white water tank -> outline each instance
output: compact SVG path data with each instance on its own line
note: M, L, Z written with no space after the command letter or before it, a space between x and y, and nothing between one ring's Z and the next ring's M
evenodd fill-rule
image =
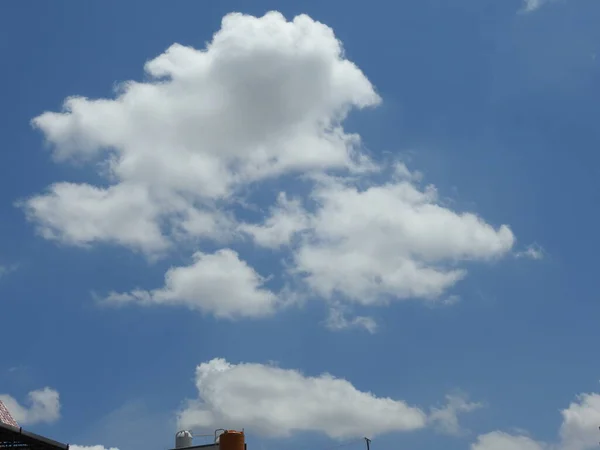
M182 431L177 432L176 437L175 448L177 449L181 449L191 447L193 446L193 436L191 432L186 430L182 430Z

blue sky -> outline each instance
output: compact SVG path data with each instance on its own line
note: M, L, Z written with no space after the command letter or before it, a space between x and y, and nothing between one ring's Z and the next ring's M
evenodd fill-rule
M218 2L164 2L40 3L8 1L0 6L2 36L0 194L0 316L7 345L0 361L0 396L24 426L63 442L130 449L169 448L178 425L208 431L223 427L246 427L252 448L321 448L373 434L373 448L521 450L594 448L600 438L600 363L595 356L599 307L596 285L598 143L600 4L592 0L534 2L478 0L397 2ZM71 96L84 96L68 115L61 106ZM316 414L313 404L330 406ZM333 34L344 48L338 53Z

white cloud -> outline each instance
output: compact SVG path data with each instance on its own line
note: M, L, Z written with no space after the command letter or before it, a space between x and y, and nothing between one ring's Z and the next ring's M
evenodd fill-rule
M261 364L231 364L222 359L214 359L198 366L196 372L196 384L200 399L189 402L178 418L182 428L216 428L226 423L228 427L243 427L252 432L267 436L288 436L294 432L310 431L323 433L333 438L345 438L371 436L394 431L408 431L425 427L427 420L426 414L418 408L409 406L404 401L378 397L371 393L359 391L350 382L325 374L315 377L306 376L299 372Z
M600 413L600 394L594 393L578 395L577 401L571 403L568 408L561 411L563 421L560 430L560 434L563 450L584 450L593 448L597 448L599 439Z
M59 394L56 390L47 387L29 392L24 406L11 396L6 394L0 395L0 401L2 401L17 423L21 425L32 425L38 423L51 423L57 421L60 417L60 399Z
M204 50L174 44L165 52L146 64L145 69L151 81L124 83L115 99L67 98L62 112L46 112L32 120L52 145L55 160L99 161L110 184L109 188L63 183L52 186L50 192L33 197L24 203L30 219L37 224L44 236L72 244L109 241L150 251L163 248L165 238L160 231L161 220L175 211L185 215L195 206L203 210L211 200L227 198L239 186L284 173L332 168L356 169L366 161L357 148L358 136L345 134L340 124L350 109L376 105L381 101L369 81L355 65L344 58L341 45L330 28L302 14L288 22L280 13L272 12L260 18L235 13L224 16L222 26Z
M524 435L513 435L497 431L480 436L477 441L471 446L472 450L589 450L597 448L599 439L598 427L600 423L600 394L594 393L580 394L569 406L561 411L562 421L559 432L559 440L555 443L546 443L538 441Z
M196 252L193 257L194 261L191 265L172 268L166 273L164 287L153 291L135 290L129 293L112 293L106 298L107 302L116 304L135 303L142 305L168 304L183 305L223 318L246 317L259 317L269 315L275 310L278 300L275 294L262 286L266 280L244 261L242 261L234 250L224 249L212 254Z
M441 408L432 408L429 418L435 429L439 432L450 435L460 435L463 431L459 423L459 415L462 414L472 412L483 407L481 403L467 401L464 395L459 395L455 394L446 396L447 404Z
M330 307L326 323L327 328L334 330L342 330L352 328L363 328L372 334L376 332L378 328L377 322L372 317L366 316L354 316L348 319L348 316L343 305L337 304Z
M291 263L286 263L289 274L295 281L301 280L312 294L335 303L327 323L331 329L362 327L373 332L376 327L374 320L366 316L350 319L340 310L341 302L368 305L385 304L391 300L414 299L445 302L447 290L467 274L460 264L466 261L488 261L508 254L516 239L508 226L493 227L474 214L454 212L441 204L432 185L424 189L405 178L384 184L373 184L360 190L348 181L319 177L310 198L316 205L313 211L307 211L300 199L289 199L285 192L279 195L277 203L262 223L243 223L237 229L251 236L256 245L274 249L284 246L292 251ZM170 269L167 280L183 269L199 274L195 279L202 287L185 290L171 280L166 288L150 293L138 290L126 295L114 294L109 297L114 300L135 301L145 304L184 302L218 314L218 302L223 302L228 315L232 315L236 307L253 309L253 304L264 305L263 313L271 312L276 305L272 294L258 289L262 280L243 262L244 270L239 272L243 280L225 282L229 275L226 269L222 281L226 286L209 287L222 279L202 277L202 273L213 273L209 265L221 260L204 257L202 267ZM231 260L232 251L226 251L232 264L241 264L237 255ZM205 293L206 289L217 293L213 301ZM240 316L254 315L241 310ZM222 289L230 292L223 296Z
M532 12L539 9L544 4L548 1L546 0L524 0L524 7L523 11L526 12Z
M545 254L544 249L539 245L534 243L526 247L525 250L516 253L515 256L518 258L526 258L536 260L540 260L544 258Z
M362 191L351 185L333 182L317 189L313 195L320 206L311 219L311 232L295 252L296 271L305 275L305 280L312 289L323 297L330 298L337 292L350 301L366 305L407 298L435 299L465 276L466 272L457 265L462 260L488 260L505 255L513 247L514 235L505 224L496 229L472 213L456 213L440 205L434 188L429 187L423 191L410 182L402 181L373 186Z
M299 287L311 296L332 301L373 305L400 299L444 300L449 289L466 275L464 261L487 261L509 253L515 239L508 226L493 227L474 214L456 212L441 204L433 187L419 188L420 174L395 161L387 183L373 184L370 176L386 172L368 157L357 136L345 133L342 124L349 110L377 105L381 101L368 79L357 66L345 58L342 46L330 28L302 14L290 21L274 11L259 18L236 13L225 16L221 28L203 50L175 44L145 65L148 81L124 83L112 99L67 98L62 112L46 112L32 120L51 145L56 162L81 161L100 167L106 183L95 185L60 182L19 204L43 237L77 247L109 242L159 257L180 243L202 250L205 241L234 249L244 236L269 250L292 252L282 257L289 296L301 295L289 286ZM268 315L276 308L275 294L263 287L264 279L232 250L224 249L212 255L199 251L192 266L172 268L166 275L164 288L109 295L108 300L144 304L182 304L223 317ZM258 205L259 209L270 211L267 218L252 221L239 209L240 198L258 184L282 176L302 176L301 192L280 193L275 205ZM362 327L374 330L374 321L366 316L351 319L333 312L330 328Z
M518 435L513 435L497 431L485 434L478 437L477 442L471 445L471 450L546 450L547 446L526 436Z
M157 221L160 211L159 206L151 201L147 188L143 186L123 183L104 189L86 184L58 183L51 186L48 193L31 198L23 205L29 218L37 222L39 232L46 238L61 241L68 244L83 246L100 241L107 241L150 252L164 250L168 245L162 234Z
M516 239L507 225L494 228L472 213L457 213L441 205L434 186L422 190L410 180L415 179L402 164L403 174L400 180L361 189L347 182L321 179L311 196L318 206L314 212L306 211L299 202L289 202L284 194L280 195L279 204L262 225L244 225L244 229L252 234L257 244L267 247L290 244L295 233L303 232L298 245L294 247L294 274L302 276L313 291L328 299L339 293L347 300L366 305L407 298L436 299L467 274L459 265L460 261L489 260L508 254Z
M258 245L269 248L276 248L290 244L294 234L309 227L309 217L303 208L300 200L291 200L287 198L286 194L282 192L278 197L276 206L271 209L270 215L263 224L249 224L245 223L240 225L239 229L244 232L250 235Z

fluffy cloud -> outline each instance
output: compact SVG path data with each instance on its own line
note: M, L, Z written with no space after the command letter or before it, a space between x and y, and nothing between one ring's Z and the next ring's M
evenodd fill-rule
M234 13L224 17L221 28L203 51L176 44L145 65L150 81L123 83L115 99L91 99L76 97L67 98L62 112L46 112L32 120L34 126L41 130L51 145L56 160L100 161L111 186L101 187L63 183L51 187L49 192L29 199L24 205L31 220L37 224L42 234L72 244L111 241L150 251L162 248L161 219L173 214L188 215L204 209L213 200L226 198L242 185L282 174L331 168L358 169L366 162L357 149L358 137L344 133L341 122L350 109L376 105L380 100L369 81L355 65L344 58L341 45L330 28L302 14L289 23L280 13L272 12L260 18Z
M598 427L600 423L600 394L594 393L581 395L565 409L561 412L563 420L560 430L560 434L563 450L584 450L598 447Z
M189 266L171 268L166 274L164 287L153 291L135 290L129 293L111 293L105 300L110 303L135 303L143 305L164 304L179 304L208 313L212 313L217 317L231 318L240 316L249 317L258 317L272 314L279 299L272 292L262 287L266 280L240 259L235 251L224 249L212 254L198 252L193 255L194 262Z
M462 261L490 260L508 254L516 239L507 225L494 228L473 213L457 213L441 205L434 186L421 189L414 182L404 179L360 189L350 183L326 178L313 190L312 199L318 206L313 212L307 212L296 202L289 202L284 194L280 196L280 204L262 226L248 226L257 244L272 247L290 243L294 234L301 233L298 245L294 247L294 272L301 277L314 292L325 298L333 298L335 294L341 294L346 300L366 305L386 302L390 300L411 298L436 299L465 275L465 271L456 265Z
M544 444L536 441L526 436L518 436L496 431L478 437L477 442L471 445L471 450L544 450L548 447Z
M297 271L305 275L306 282L321 295L329 299L337 292L350 301L362 304L380 303L392 299L419 298L437 298L465 275L465 271L455 266L457 262L467 260L487 260L504 255L512 248L514 241L513 232L505 225L495 229L474 214L466 213L458 214L438 204L436 191L432 186L422 191L409 182L403 181L368 187L364 190L345 184L334 182L316 190L314 194L315 199L321 206L313 216L311 232L298 249L294 257Z
M290 244L295 234L310 227L310 218L303 208L301 203L298 199L290 200L284 192L279 194L276 205L271 210L270 215L263 224L254 224L242 223L239 227L240 231L250 235L258 245L273 249Z
M36 221L40 232L45 238L58 240L73 245L85 246L98 241L107 241L151 252L165 249L167 245L157 221L160 211L159 206L150 199L148 192L143 186L122 183L105 189L86 184L58 183L49 188L47 193L30 199L24 206L29 218Z
M581 395L565 409L561 411L563 420L559 432L559 442L550 444L537 441L527 436L521 435L513 435L497 431L480 436L477 441L471 446L472 450L590 450L598 447L598 427L600 423L600 394L594 393Z
M507 225L493 227L475 214L453 211L441 203L433 186L421 187L421 175L396 162L386 182L373 183L374 174L381 180L387 169L366 154L357 135L345 133L342 123L350 110L376 106L381 100L362 71L345 57L342 46L330 28L302 14L289 21L274 11L259 18L236 13L227 15L210 43L202 50L175 44L145 65L148 81L123 83L113 99L67 98L62 112L45 112L32 121L46 138L57 162L79 161L97 166L107 182L97 185L60 182L19 203L41 236L71 245L117 244L158 258L178 244L201 250L206 242L223 249L213 254L198 251L191 266L169 269L163 288L110 294L108 300L121 303L154 304L181 304L223 317L264 316L277 308L276 295L264 287L265 280L233 250L244 239L273 253L282 262L287 293L323 298L334 304L380 305L399 299L437 300L467 274L461 263L499 258L510 251L516 239ZM350 318L339 307L332 307L329 328L363 327L373 332L376 323L366 315ZM284 189L274 205L256 204L248 196L275 178ZM247 212L253 208L268 212L265 218ZM261 191L259 204L271 193ZM303 183L288 183L299 178Z
M306 431L321 432L333 438L343 438L369 436L395 431L408 431L424 427L427 422L427 415L419 408L409 406L403 401L377 397L371 393L359 391L350 382L326 374L316 377L308 377L297 371L259 364L231 364L222 359L214 359L198 366L196 372L196 384L200 399L189 402L178 418L182 428L204 427L215 428L226 422L228 427L244 427L253 432L268 436L287 436L294 432Z
M59 393L55 390L48 387L39 390L35 390L28 393L27 400L25 405L20 404L16 399L9 395L4 394L0 396L0 401L2 401L17 423L24 425L31 425L44 422L49 423L54 422L60 418L60 400Z
M507 225L495 228L473 213L457 213L440 204L435 188L431 186L421 189L415 182L404 179L381 184L372 184L361 190L348 181L320 177L313 189L310 200L315 204L312 211L305 209L302 200L281 193L266 219L261 223L241 223L237 230L252 237L256 245L275 250L284 247L291 251L291 263L287 268L290 275L307 287L311 294L333 302L328 326L333 329L363 327L373 332L377 326L369 316L347 319L340 305L340 301L368 306L385 304L391 300L420 299L427 301L439 300L453 285L465 276L466 272L459 264L466 261L486 261L505 256L512 248L516 239ZM165 276L172 283L166 288L153 294L138 290L125 296L110 296L114 299L134 300L144 304L178 302L201 306L199 302L210 302L206 289L220 294L224 308L241 306L240 315L249 315L242 310L244 304L249 309L255 300L262 305L276 306L271 294L259 289L262 280L229 249L222 255L229 255L229 263L243 266L238 276L234 276L227 286L208 287L210 282L224 281L229 271L222 265L212 270L208 266L225 258L206 258L201 266L197 264L188 269L182 268L173 269ZM185 269L198 273L197 283L201 283L204 290L177 288L173 275ZM223 278L206 278L202 273L209 274L224 269ZM537 257L539 252L531 246L523 256ZM217 312L217 304L200 309ZM230 292L222 296L222 288Z

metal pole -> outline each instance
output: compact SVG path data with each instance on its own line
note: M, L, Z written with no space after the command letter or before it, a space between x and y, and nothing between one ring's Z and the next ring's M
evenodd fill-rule
M366 450L370 450L370 446L371 440L366 437L363 439L365 439L366 445Z

